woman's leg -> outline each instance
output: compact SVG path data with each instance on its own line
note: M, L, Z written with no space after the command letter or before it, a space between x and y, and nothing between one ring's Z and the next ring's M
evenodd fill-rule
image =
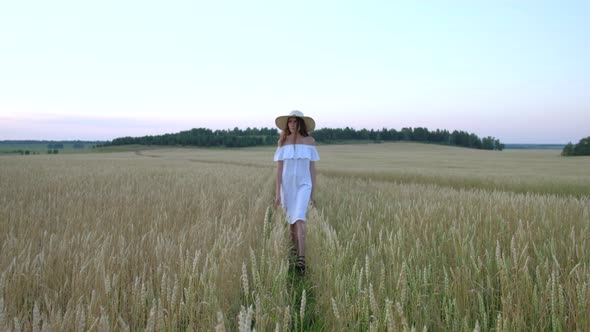
M290 224L290 234L292 245L291 253L293 256L297 256L298 254L298 249L297 251L298 245L298 243L296 225L294 224Z
M298 255L301 256L305 256L305 222L302 220L297 220L295 224L297 239Z
M298 270L301 274L305 273L306 266L305 261L305 222L301 220L297 220L295 224L295 228L297 237L298 251L298 255L297 260L295 265Z

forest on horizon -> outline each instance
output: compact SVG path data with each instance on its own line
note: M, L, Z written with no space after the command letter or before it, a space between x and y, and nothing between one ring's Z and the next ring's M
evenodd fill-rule
M505 146L500 140L490 136L480 138L476 134L458 130L450 131L437 129L433 131L422 127L405 127L400 130L384 128L380 130L357 129L347 128L323 128L315 130L312 135L317 142L326 144L339 143L350 141L367 141L376 142L411 141L464 147L469 148L491 150L503 150ZM241 129L237 128L230 130L213 130L206 128L194 128L190 130L175 133L159 135L150 135L139 137L131 137L131 136L116 138L99 146L127 145L131 144L150 145L213 147L243 147L276 145L279 137L279 131L274 128L251 128Z

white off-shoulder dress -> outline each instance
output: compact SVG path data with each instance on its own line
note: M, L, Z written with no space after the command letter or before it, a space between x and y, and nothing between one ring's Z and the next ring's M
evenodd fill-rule
M282 177L280 190L282 206L286 213L289 224L293 224L298 220L306 221L306 213L312 189L312 182L310 170L310 162L319 160L319 155L315 146L302 144L288 144L277 148L274 157L274 161L283 161Z

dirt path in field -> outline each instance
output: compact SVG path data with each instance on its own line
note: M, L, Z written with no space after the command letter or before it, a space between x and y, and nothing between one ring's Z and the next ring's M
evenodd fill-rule
M139 156L145 157L156 158L161 158L161 156L157 155L150 154L146 154L144 151L140 150L141 151L136 151L135 154Z
M223 164L227 165L240 166L253 167L269 169L269 168L273 168L276 166L271 166L252 163L241 162L225 161L215 160L193 159L188 159L188 161L193 162L199 163L214 164Z

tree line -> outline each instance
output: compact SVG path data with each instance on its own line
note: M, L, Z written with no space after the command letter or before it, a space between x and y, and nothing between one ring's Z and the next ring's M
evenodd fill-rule
M408 127L400 130L384 128L380 130L355 129L347 127L345 128L322 128L314 131L313 136L317 142L326 143L340 143L344 141L359 140L378 142L411 141L458 146L470 148L492 150L504 150L504 145L497 139L491 136L480 138L475 134L456 130L451 132L438 129L434 131L430 131L426 128L419 127L415 128ZM243 130L236 127L232 130L213 130L205 128L197 128L172 134L141 136L143 137L126 137L116 138L99 146L139 144L144 145L164 145L210 147L242 147L272 145L276 145L279 137L279 131L274 128L247 128Z
M478 149L497 150L504 150L504 145L498 139L489 136L480 139L476 134L463 131L452 131L436 129L435 131L430 131L426 128L420 127L413 128L409 127L405 127L400 130L383 128L382 130L369 130L365 129L357 130L347 127L343 129L337 129L325 128L314 131L314 137L317 141L329 143L344 140L369 140L377 142L388 141L411 141L459 146Z
M272 145L276 144L279 136L278 131L273 128L249 128L242 130L236 127L232 130L213 130L206 128L194 128L190 130L172 134L157 135L153 136L151 135L139 137L128 137L116 138L109 142L101 146L138 144L143 145L176 145L187 146L210 147L244 147L264 145Z
M564 156L579 156L590 155L590 135L589 137L583 138L576 144L575 145L570 142L566 145L562 151L561 155Z

